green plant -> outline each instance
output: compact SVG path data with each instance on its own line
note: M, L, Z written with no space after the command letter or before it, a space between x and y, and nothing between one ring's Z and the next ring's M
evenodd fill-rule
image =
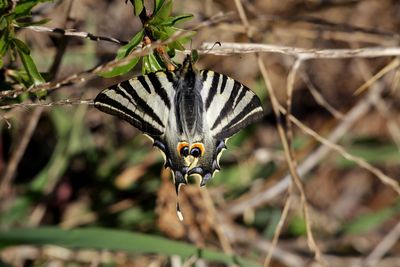
M171 38L179 32L184 31L174 26L177 24L191 19L194 15L185 14L174 16L171 15L173 3L173 0L154 0L154 6L152 14L148 15L146 8L144 5L144 0L130 0L133 6L135 16L139 16L143 25L143 29L136 33L134 37L125 45L120 48L117 53L116 59L120 60L126 57L142 43L142 47L154 41L165 41ZM142 58L142 73L145 74L151 72L168 69L166 62L167 61L172 64L168 59L171 58L175 55L175 50L184 50L183 44L189 41L189 36L194 33L188 31L189 35L178 37L170 42L160 49L157 49L154 53L141 57L135 57L124 65L116 67L109 71L101 73L103 77L112 77L124 74L134 68Z
M36 5L42 2L46 2L51 0L32 0L12 1L0 0L0 7L0 30L1 34L0 39L0 68L2 68L4 64L4 58L7 54L11 61L15 61L17 54L23 65L23 69L9 69L8 72L10 78L22 85L26 87L35 86L39 85L45 82L42 74L38 71L35 63L30 54L30 50L27 44L15 37L16 28L25 27L42 24L47 22L47 20L35 21L31 21L31 11Z

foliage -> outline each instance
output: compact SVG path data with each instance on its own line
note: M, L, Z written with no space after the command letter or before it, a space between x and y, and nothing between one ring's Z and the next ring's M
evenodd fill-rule
M169 39L175 34L182 31L181 29L175 27L175 25L191 19L193 16L189 14L171 16L173 1L171 0L154 0L154 7L151 15L146 14L146 9L144 5L144 0L130 0L133 6L134 14L140 17L143 25L143 29L136 33L136 35L125 45L120 48L117 53L116 59L120 60L126 57L142 43L143 47L154 41L165 41ZM166 64L158 53L153 53L142 57L142 73L144 74L161 70L166 70ZM104 77L112 77L124 74L128 72L134 68L140 60L140 57L135 57L125 64L108 71L101 74ZM171 41L166 46L166 51L169 57L173 57L175 53L175 49L180 50L184 50L183 44L189 40L187 35Z
M259 265L250 260L232 256L228 256L223 253L207 249L200 249L195 246L181 242L174 241L151 235L114 230L110 230L98 228L90 228L70 230L62 230L58 228L50 227L46 228L28 229L12 229L5 232L0 232L0 249L6 247L14 245L25 245L29 244L40 245L48 245L48 244L61 246L69 248L81 248L118 251L122 251L140 253L154 253L171 256L178 255L186 259L192 256L197 256L202 259L212 262L216 262L228 264L236 264L240 266L254 267Z
M4 63L3 58L8 54L11 59L15 60L16 51L23 65L23 70L15 70L13 78L18 82L26 86L27 87L40 85L46 81L38 70L30 54L30 50L27 44L15 37L15 32L16 28L43 24L48 20L34 21L30 21L31 17L30 16L32 10L38 3L51 1L49 0L34 0L10 1L2 0L0 4L0 29L1 34L0 41L0 69Z

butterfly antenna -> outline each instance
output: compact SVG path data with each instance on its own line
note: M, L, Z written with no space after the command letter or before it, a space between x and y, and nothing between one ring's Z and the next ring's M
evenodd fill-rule
M218 41L214 43L213 46L206 51L205 54L208 54L216 45L221 46L222 44Z

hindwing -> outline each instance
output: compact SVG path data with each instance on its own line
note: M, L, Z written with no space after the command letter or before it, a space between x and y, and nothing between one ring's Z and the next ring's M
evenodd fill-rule
M201 94L203 101L206 116L212 136L217 139L225 139L230 137L242 129L261 118L263 115L263 109L259 98L248 88L234 79L222 74L207 70L202 70L200 74L203 80L203 86L201 90Z

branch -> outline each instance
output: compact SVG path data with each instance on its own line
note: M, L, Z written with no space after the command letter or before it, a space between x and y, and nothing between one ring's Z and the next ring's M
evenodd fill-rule
M374 58L379 57L400 56L400 47L371 47L352 49L311 49L295 47L275 45L266 44L244 43L237 43L227 42L221 43L221 46L213 47L214 43L209 43L207 42L202 44L199 53L204 54L204 53L216 55L229 55L234 54L257 53L277 53L300 58L304 60L322 58Z
M25 27L20 28L32 30L36 32L48 32L60 34L66 36L71 36L83 38L88 39L94 41L105 41L114 43L122 45L124 45L128 43L127 41L117 39L112 37L100 36L95 35L91 33L79 31L77 31L73 29L51 28L42 26L29 26ZM13 26L17 27L19 26L15 25Z

